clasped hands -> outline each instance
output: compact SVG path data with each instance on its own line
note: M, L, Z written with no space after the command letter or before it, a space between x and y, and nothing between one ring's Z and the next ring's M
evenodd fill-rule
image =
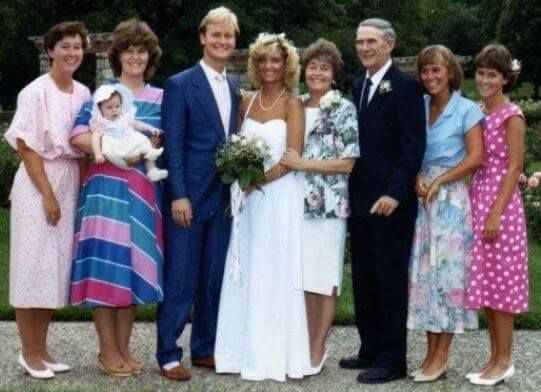
M415 190L417 196L423 198L423 204L426 212L428 211L429 205L432 200L437 194L442 183L436 178L432 183L422 175L418 174L416 179ZM495 241L498 237L500 232L501 214L491 211L488 215L482 229L482 233L485 240L489 242Z
M418 174L416 178L415 187L415 192L418 197L423 199L423 206L427 212L429 208L429 205L432 200L437 194L441 185L441 183L438 178L431 182L427 178L420 174Z

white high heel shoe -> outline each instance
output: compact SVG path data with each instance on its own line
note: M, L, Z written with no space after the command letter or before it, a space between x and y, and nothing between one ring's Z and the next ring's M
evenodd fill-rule
M438 380L440 378L445 376L449 368L448 364L446 362L442 367L433 374L429 375L424 374L421 369L414 377L412 381L420 383L431 382Z
M43 361L44 365L55 373L67 372L72 368L68 365L63 363L57 362L59 363L51 363L44 360Z
M24 358L21 352L18 359L18 362L23 368L27 373L29 373L31 377L38 379L50 379L55 377L54 373L50 368L46 367L46 369L42 370L36 370L29 367Z
M311 376L314 375L318 374L321 372L328 355L328 350L325 350L323 356L319 365L315 367L311 367L310 371L309 371L305 374Z
M514 364L511 365L501 376L494 379L486 379L481 377L481 375L475 375L470 378L470 383L477 385L481 385L492 386L497 384L501 382L505 382L509 380L513 376L515 372Z

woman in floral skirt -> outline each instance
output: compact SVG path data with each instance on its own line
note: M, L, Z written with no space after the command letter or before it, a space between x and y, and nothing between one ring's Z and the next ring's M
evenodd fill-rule
M410 262L409 283L408 328L426 331L428 344L426 356L419 369L412 373L415 382L435 381L448 370L448 352L454 334L477 327L476 312L464 309L464 299L470 266L473 237L470 203L465 177L472 173L482 163L482 136L480 122L484 115L475 103L461 96L459 91L462 80L462 71L452 52L444 46L434 45L424 49L418 56L417 65L420 80L428 94L424 96L427 122L427 147L423 161L423 165L416 182L416 193L421 198Z

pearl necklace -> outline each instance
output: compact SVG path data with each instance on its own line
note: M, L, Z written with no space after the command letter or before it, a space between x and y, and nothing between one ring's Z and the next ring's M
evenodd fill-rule
M285 87L283 87L280 93L276 98L270 107L266 108L263 106L262 101L262 97L261 99L262 93L262 88L260 89L258 99L260 108L264 111L268 111L272 110L277 103L279 99L279 98L283 96L286 90Z

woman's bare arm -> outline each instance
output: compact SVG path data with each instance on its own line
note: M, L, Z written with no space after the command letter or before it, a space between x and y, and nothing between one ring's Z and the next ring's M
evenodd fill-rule
M523 167L524 149L525 122L520 116L513 116L507 120L506 124L505 133L508 156L507 172L503 174L504 178L500 190L496 199L492 205L488 216L483 228L483 235L488 240L496 240L499 234L501 217L504 210L508 204L517 185Z
M59 205L53 190L46 175L42 158L39 154L27 146L25 142L19 138L17 140L17 149L19 154L22 158L26 171L32 182L42 196L43 200L43 206L47 222L54 226L56 225L61 216L60 206Z

